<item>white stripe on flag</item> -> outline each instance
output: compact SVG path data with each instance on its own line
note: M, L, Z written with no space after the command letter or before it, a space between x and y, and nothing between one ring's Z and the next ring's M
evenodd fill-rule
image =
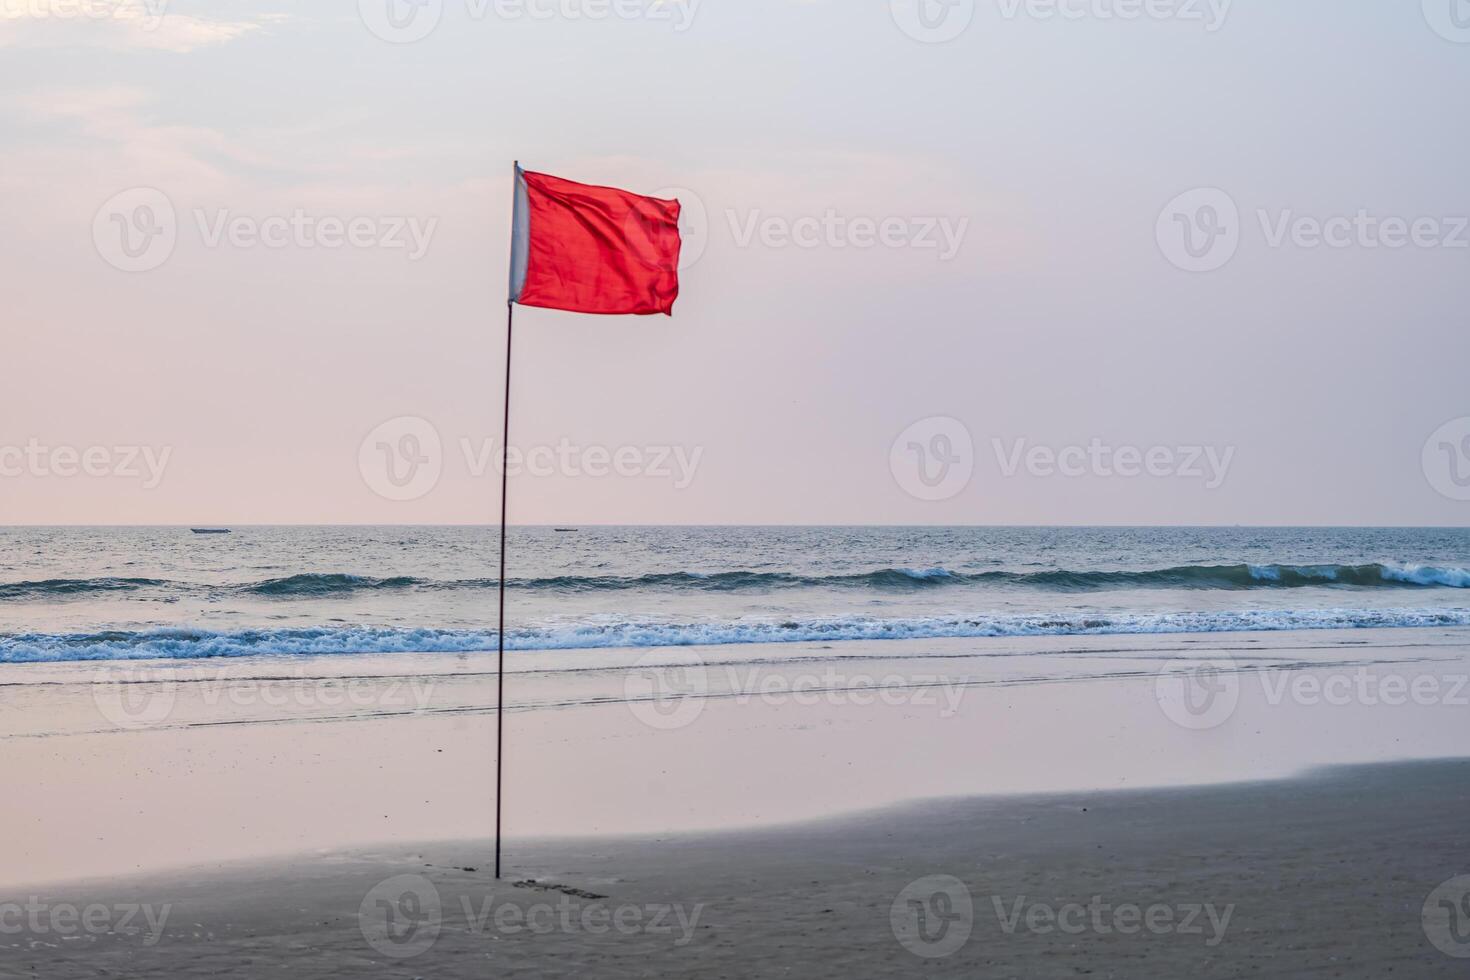
M513 220L510 268L509 299L513 302L518 301L524 287L527 273L530 235L528 194L522 170L517 163L515 170Z

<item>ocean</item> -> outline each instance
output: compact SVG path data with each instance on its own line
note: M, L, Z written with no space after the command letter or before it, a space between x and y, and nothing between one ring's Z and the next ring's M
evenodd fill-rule
M562 651L594 657L600 648L1007 636L1159 634L1470 625L1470 529L826 527L587 527L569 531L527 526L509 531L506 646L515 652ZM231 534L197 535L186 527L0 528L0 663L484 651L496 648L498 527L354 527L235 527Z

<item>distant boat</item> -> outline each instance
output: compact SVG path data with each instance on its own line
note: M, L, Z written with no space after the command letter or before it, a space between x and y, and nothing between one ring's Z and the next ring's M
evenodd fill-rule
M558 527L554 528L554 532L565 533L571 533L579 531L577 528L569 528Z
M195 534L226 534L231 533L231 529L209 528L191 528L192 532Z

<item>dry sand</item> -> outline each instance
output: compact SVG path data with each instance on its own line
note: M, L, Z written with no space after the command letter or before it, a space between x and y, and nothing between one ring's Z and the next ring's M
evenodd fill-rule
M1470 761L1437 761L1330 768L1296 779L1197 788L932 801L782 828L676 836L509 843L507 882L492 879L486 842L347 852L202 872L68 885L6 897L19 904L0 910L0 977L46 977L638 977L1156 977L1464 977L1470 961L1445 955L1431 940L1469 956L1470 904L1454 884L1436 894L1458 918L1421 923L1421 911L1434 889L1470 868ZM89 916L115 931L91 931L75 923ZM25 917L42 925L9 931Z

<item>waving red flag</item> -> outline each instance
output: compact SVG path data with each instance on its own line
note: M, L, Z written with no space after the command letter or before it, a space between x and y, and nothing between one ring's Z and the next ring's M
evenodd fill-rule
M511 265L510 298L521 305L597 314L670 314L678 292L680 202L636 195L619 189L582 184L543 174L525 171L517 166Z

